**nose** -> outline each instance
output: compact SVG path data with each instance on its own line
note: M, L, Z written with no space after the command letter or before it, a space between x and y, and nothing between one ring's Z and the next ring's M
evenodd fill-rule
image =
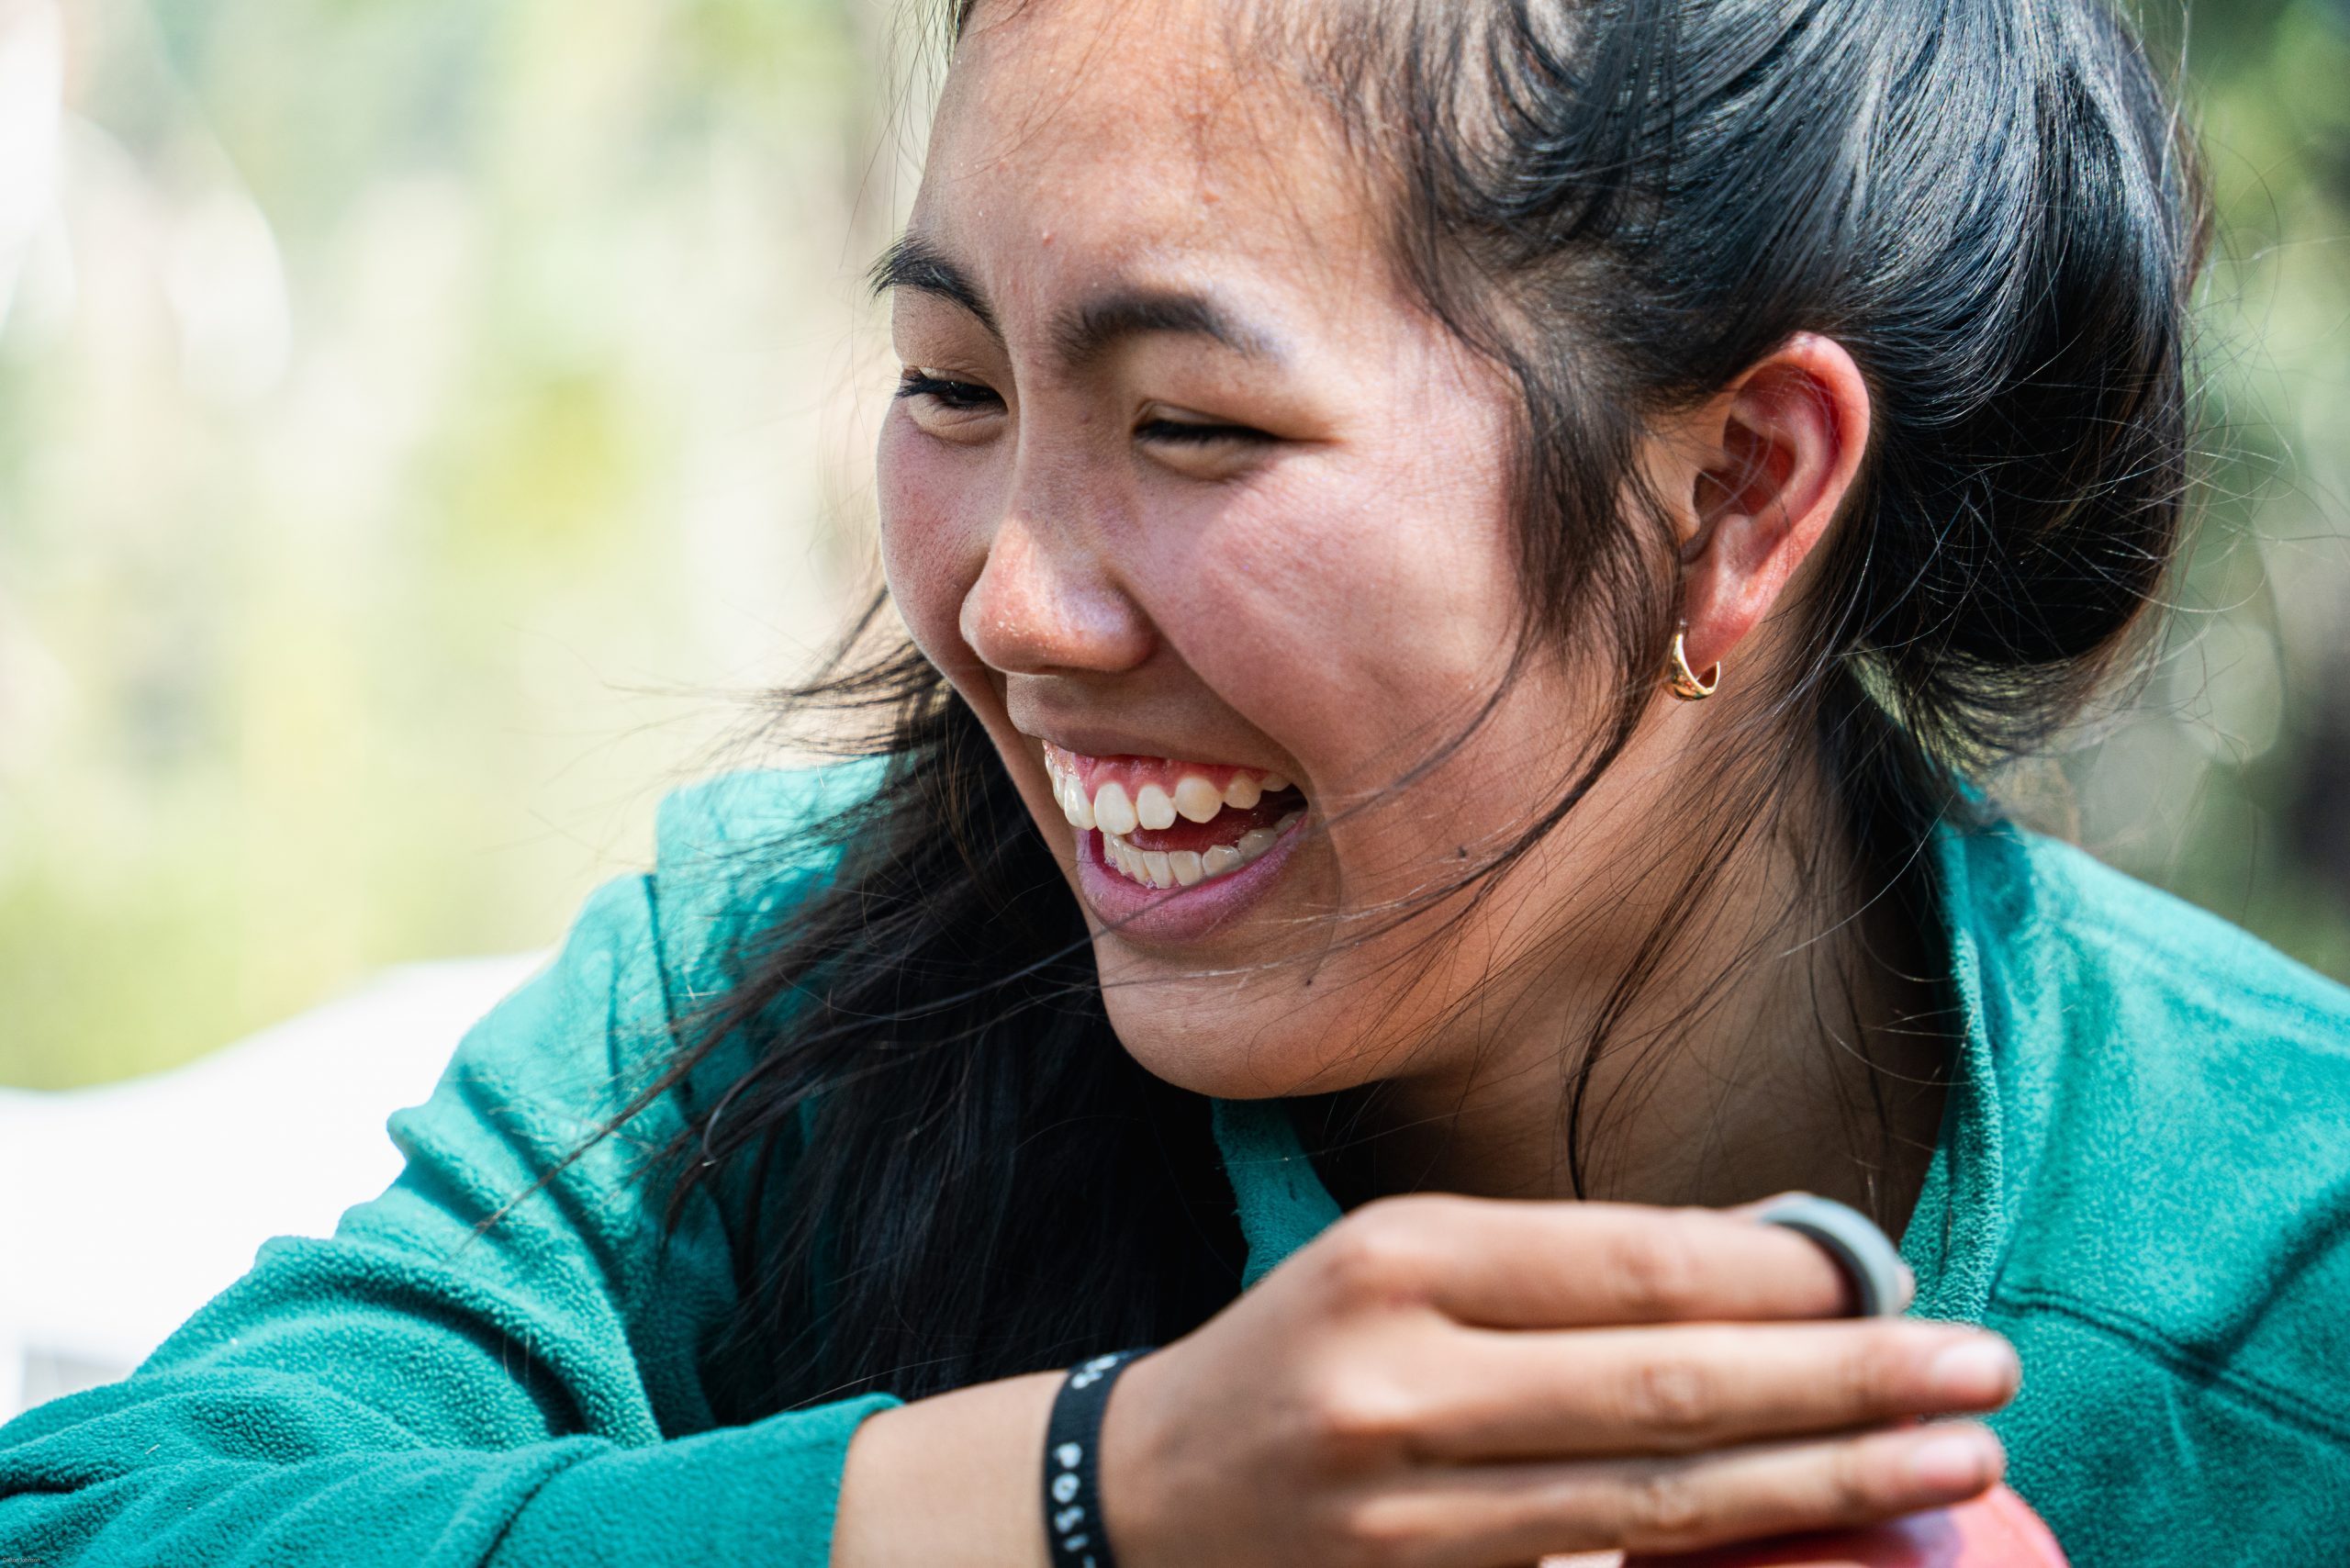
M1156 639L1147 616L1093 556L1070 543L1052 539L1026 520L1006 518L991 540L985 564L963 600L957 623L964 641L986 665L1011 675L1111 674L1136 668L1148 658Z

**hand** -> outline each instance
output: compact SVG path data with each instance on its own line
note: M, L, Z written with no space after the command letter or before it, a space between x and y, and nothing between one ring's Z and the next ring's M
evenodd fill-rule
M1988 1412L2012 1397L2019 1368L2006 1341L1975 1328L1899 1319L1842 1320L1844 1282L1820 1249L1792 1232L1713 1211L1418 1196L1375 1202L1348 1215L1199 1330L1128 1368L1110 1405L1102 1436L1102 1491L1110 1536L1125 1567L1504 1568L1574 1551L1687 1550L1793 1530L1853 1526L1974 1497L1998 1480L2004 1461L1996 1439L1975 1422L1907 1426L1912 1417Z

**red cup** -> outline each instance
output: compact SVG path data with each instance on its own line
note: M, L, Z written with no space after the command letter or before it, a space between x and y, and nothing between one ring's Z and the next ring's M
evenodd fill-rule
M1627 1559L1622 1568L2067 1568L2066 1560L2049 1529L2016 1494L2002 1485L1968 1503L1867 1529L1783 1538L1773 1541L1673 1556L1639 1555Z

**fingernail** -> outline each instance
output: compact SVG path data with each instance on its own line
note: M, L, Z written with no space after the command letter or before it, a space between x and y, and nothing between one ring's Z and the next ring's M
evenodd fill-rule
M2013 1350L2003 1338L1976 1336L1948 1348L1938 1353L1929 1366L1929 1383L1937 1397L1963 1406L1990 1406L2004 1402L2013 1392L2020 1370Z
M1995 1455L1987 1434L1977 1431L1953 1431L1933 1436L1911 1450L1907 1463L1911 1481L1921 1489L1939 1495L1964 1496L1981 1490L1994 1479Z
M1899 1266L1900 1294L1899 1309L1905 1311L1915 1303L1917 1292L1917 1278L1913 1270L1904 1263Z

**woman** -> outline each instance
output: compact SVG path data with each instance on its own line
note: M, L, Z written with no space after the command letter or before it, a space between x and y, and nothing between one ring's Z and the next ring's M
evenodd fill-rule
M2137 45L2093 0L1807 0L1804 3L975 0L953 16L953 60L910 230L879 267L905 375L878 454L889 600L909 633L797 700L886 720L866 763L712 784L664 807L658 869L603 890L552 969L475 1030L431 1103L394 1119L408 1171L329 1240L281 1240L131 1380L27 1415L0 1447L0 1542L45 1562L885 1563L1525 1563L1551 1551L1690 1547L1950 1504L2009 1475L2083 1565L2331 1562L2350 1464L2339 1305L2350 1284L2350 996L2212 920L1990 818L1980 781L2072 714L2121 663L2180 545L2183 307L2204 242L2192 156ZM1795 1188L1846 1201L1900 1238L1917 1296L1908 1318L1859 1321L1826 1254L1742 1209ZM1089 1357L1153 1346L1113 1383Z

